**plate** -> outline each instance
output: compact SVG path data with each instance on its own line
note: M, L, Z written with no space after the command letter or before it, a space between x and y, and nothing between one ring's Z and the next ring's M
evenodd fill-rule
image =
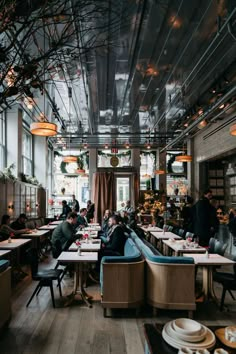
M201 328L199 334L200 335L185 335L181 333L175 331L174 327L173 326L173 321L172 321L170 326L169 329L171 336L171 337L188 342L192 342L192 343L196 342L200 342L204 340L206 336L206 331L207 333L206 327L201 326Z
M186 335L197 335L200 333L202 326L201 328L201 324L196 321L193 320L188 318L179 318L173 321L172 322L173 327L176 332Z
M236 344L234 341L234 343L229 341L225 339L225 328L220 328L215 331L215 334L220 341L225 345L232 348L236 348Z
M162 336L165 341L170 345L175 348L179 349L184 347L194 349L206 349L211 348L214 346L215 342L215 336L213 332L209 329L206 327L202 325L202 327L206 328L206 336L204 340L199 343L192 343L181 340L174 338L171 337L171 334L169 329L171 325L171 322L168 322L164 327L162 331Z

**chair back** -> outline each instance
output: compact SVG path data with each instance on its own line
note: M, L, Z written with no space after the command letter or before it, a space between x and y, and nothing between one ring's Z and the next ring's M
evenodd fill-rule
M208 252L211 253L218 254L222 256L224 256L227 247L227 243L223 243L216 239L212 237L209 242L209 247Z
M178 231L178 235L183 238L184 238L184 236L185 230L183 229L179 229Z
M29 262L31 269L32 278L37 274L38 270L38 252L36 248L32 248L27 251L27 254Z

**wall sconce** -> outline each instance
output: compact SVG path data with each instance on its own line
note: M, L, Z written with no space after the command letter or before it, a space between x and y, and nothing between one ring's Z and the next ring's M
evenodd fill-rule
M38 202L37 204L36 202L36 208L40 207L39 206Z
M14 209L14 205L13 204L9 204L8 207L8 209L13 210Z
M30 208L30 204L27 203L26 206L27 210L28 209Z

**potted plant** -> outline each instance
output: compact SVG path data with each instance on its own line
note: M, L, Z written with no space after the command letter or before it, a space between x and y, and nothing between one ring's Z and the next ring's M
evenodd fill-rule
M78 168L76 169L76 173L80 174L84 174L85 172L84 167L84 163L83 158L82 158L78 156L77 159L77 164Z

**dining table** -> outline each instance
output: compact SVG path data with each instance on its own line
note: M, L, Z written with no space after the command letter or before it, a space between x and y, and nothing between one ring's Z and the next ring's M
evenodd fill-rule
M99 240L91 240L85 241L87 240L81 240L80 242L80 246L81 252L86 251L99 251L101 248L101 239L97 239ZM68 250L69 251L78 251L79 244L78 246L75 241L70 246Z
M166 342L162 336L162 332L164 325L157 323L144 323L143 329L144 327L145 349L145 354L177 354L178 350ZM209 352L213 354L216 348L221 348L227 351L228 354L235 354L235 349L225 345L216 335L216 342L214 346ZM226 327L225 323L221 326L207 326L214 334L218 330L222 328Z
M203 272L203 286L202 290L204 297L205 300L214 299L217 303L217 299L214 292L213 281L213 272L215 267L218 266L231 266L235 264L234 260L229 259L218 254L212 254L204 253L206 254L187 253L183 253L184 258L185 257L192 257L194 260L195 265L200 266L202 266Z
M48 226L49 225L58 225L62 223L64 221L62 220L57 220L49 222Z
M40 246L40 240L43 239L49 235L50 235L50 232L48 230L44 230L35 229L31 230L29 230L31 231L20 235L21 238L28 238L32 239L32 247L35 248L39 248Z
M24 275L26 274L22 269L20 263L20 249L26 245L32 243L32 240L30 239L12 238L10 243L9 240L5 240L0 242L0 250L6 251L11 251L10 256L10 261L13 268L12 269Z
M74 280L74 287L72 292L67 298L65 305L66 306L70 305L74 300L77 294L79 294L83 302L90 308L92 307L91 300L94 298L88 294L84 289L85 279L85 273L88 269L87 265L98 261L98 252L81 252L80 254L77 252L72 252L68 251L61 253L57 260L58 262L67 264L70 263L75 265Z
M192 242L188 242L185 240L181 240L169 239L167 240L162 240L163 244L164 254L167 255L171 255L180 256L184 254L182 253L198 253L196 254L202 253L206 254L206 248L203 247L198 245L197 243Z
M39 227L38 229L41 230L45 230L52 231L59 225L57 224L50 224L52 223L45 225Z
M159 248L162 253L163 251L163 240L181 240L181 237L171 232L161 230L163 231L161 232L152 231L150 232L151 238L151 242L154 246Z
M10 250L0 250L0 259L8 258L6 259L8 259L11 252Z

